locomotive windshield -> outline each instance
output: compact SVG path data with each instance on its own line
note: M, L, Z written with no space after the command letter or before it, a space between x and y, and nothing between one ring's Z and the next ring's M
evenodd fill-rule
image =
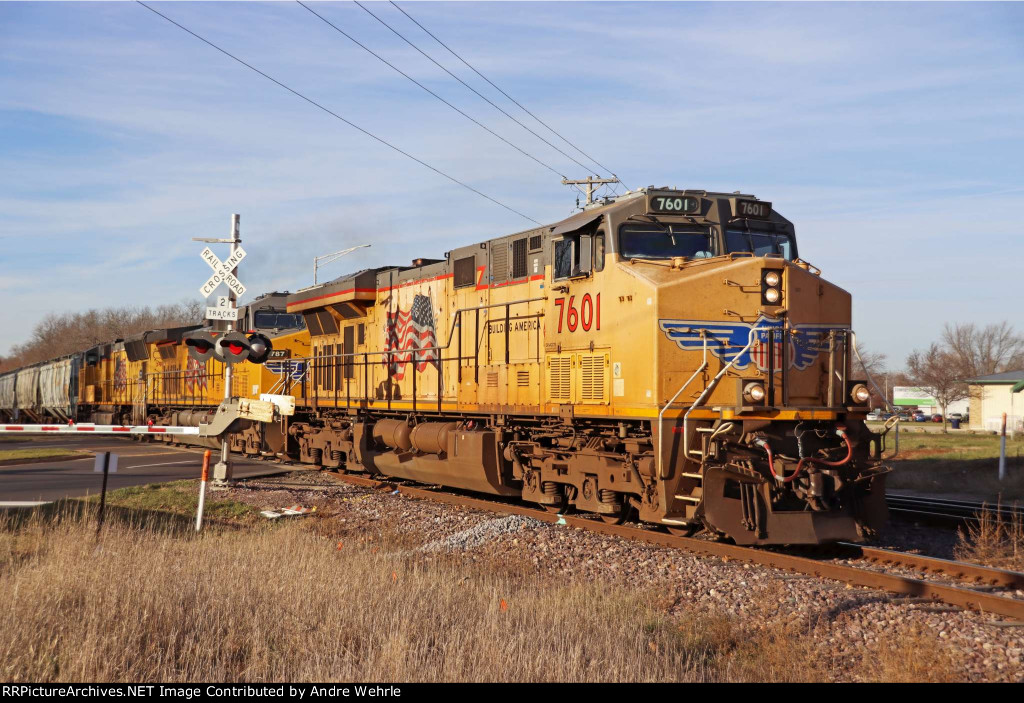
M716 255L714 241L710 229L685 225L627 224L620 228L619 250L622 257L634 259L667 259L675 257L702 258L709 258Z
M289 314L270 309L266 309L255 312L254 317L254 327L258 329L300 329L304 326L303 317L299 314Z
M792 260L795 255L795 249L791 236L783 233L754 231L732 230L726 230L726 241L728 252L750 252L756 256L779 255L788 260Z

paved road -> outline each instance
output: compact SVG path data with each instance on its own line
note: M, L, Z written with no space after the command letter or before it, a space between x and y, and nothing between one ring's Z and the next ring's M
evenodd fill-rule
M119 454L117 473L109 475L108 490L137 485L200 477L203 449L169 447L163 444L150 444L117 437L43 437L22 442L0 442L0 449L56 447L93 452L109 451ZM81 459L0 466L0 504L18 501L47 501L99 493L102 475L94 472L95 456L89 455ZM241 459L236 456L233 463L237 478L281 472L287 468L274 463Z

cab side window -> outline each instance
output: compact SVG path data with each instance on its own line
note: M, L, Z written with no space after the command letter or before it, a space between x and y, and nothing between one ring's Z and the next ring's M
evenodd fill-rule
M553 278L557 280L571 277L574 266L576 253L572 237L565 237L562 239L554 242L554 259Z
M572 234L564 236L563 239L554 242L554 257L553 280L589 276L591 272L603 270L605 257L605 237L603 231L599 231L595 234Z

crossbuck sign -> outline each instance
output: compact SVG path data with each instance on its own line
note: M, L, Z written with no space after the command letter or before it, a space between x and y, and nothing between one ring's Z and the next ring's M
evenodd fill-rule
M222 263L208 246L201 253L201 258L210 266L214 273L199 289L204 298L209 297L221 283L225 283L238 299L246 292L245 286L231 273L245 257L246 253L239 245L228 259Z

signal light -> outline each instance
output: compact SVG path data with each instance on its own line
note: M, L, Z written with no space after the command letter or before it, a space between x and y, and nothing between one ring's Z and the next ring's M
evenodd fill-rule
M262 364L268 359L273 348L271 340L263 334L255 333L248 337L249 350L248 361L255 364Z
M188 352L190 357L200 362L204 362L213 357L216 352L216 344L214 336L208 331L202 330L193 333L185 337L185 343L188 347Z
M217 347L218 355L224 363L230 365L244 361L249 356L249 343L247 338L240 332L233 331L225 334L217 340Z

